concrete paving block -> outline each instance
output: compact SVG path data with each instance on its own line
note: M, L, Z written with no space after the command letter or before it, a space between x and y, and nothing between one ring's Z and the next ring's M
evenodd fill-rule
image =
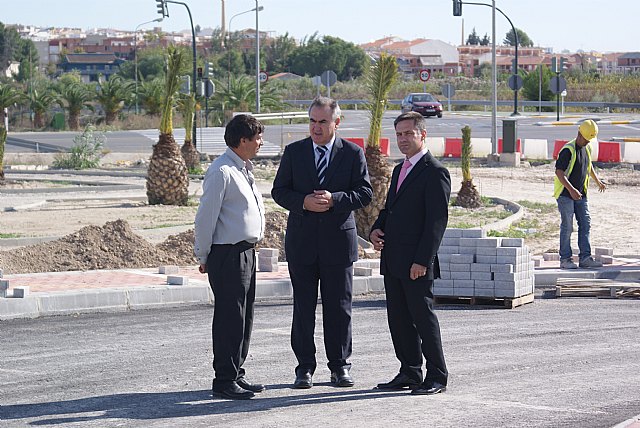
M459 249L459 254L468 254L475 255L477 250L477 247L466 247L460 246Z
M484 280L489 281L493 280L493 277L491 272L471 272L471 279L474 280Z
M276 258L275 262L272 258L267 258L266 260L258 258L258 270L262 272L276 272L280 269Z
M371 258L375 258L376 256L376 251L373 249L366 248L362 250L366 256Z
M604 264L612 264L613 262L613 257L608 255L602 255L598 257L600 257L600 261Z
M0 278L3 278L3 269L0 268Z
M492 288L474 288L474 296L479 297L495 297L495 290Z
M459 243L460 247L475 247L478 245L476 245L478 240L477 238L473 238L463 237L464 238L459 238Z
M384 292L384 277L380 275L376 275L374 276L368 277L367 280L369 292L374 293L380 293Z
M459 246L443 246L441 245L438 250L439 255L440 254L459 254Z
M470 264L474 262L474 258L473 254L452 254L449 261L452 264Z
M455 279L454 278L453 283L454 289L460 289L458 288L467 289L473 289L474 285L475 285L473 280Z
M472 263L470 268L471 272L490 272L491 266L490 264L476 263Z
M494 288L499 289L503 289L503 290L507 289L511 289L515 290L517 283L515 280L510 281L508 280L495 280L494 283Z
M486 231L480 228L473 228L471 229L463 229L462 232L462 237L467 238L481 238L486 237Z
M439 285L437 286L448 288L453 288L454 285L453 280L439 279L435 279L434 282L434 286Z
M494 289L495 297L498 298L514 298L519 297L523 294L520 294L517 290L513 289Z
M494 280L497 281L516 281L517 278L518 280L518 273L513 273L495 272L494 275Z
M559 253L543 253L543 260L546 261L559 261L560 259Z
M476 249L476 253L477 255L488 256L496 256L497 254L497 248L487 247L477 247Z
M450 274L450 278L454 280L470 280L471 278L471 272L469 271L451 271Z
M524 239L522 238L504 238L503 237L501 246L504 247L523 247L524 245Z
M13 297L16 298L25 298L29 296L30 292L29 286L20 286L13 288Z
M18 318L35 318L41 315L39 308L39 298L36 297L32 296L22 299L0 299L0 320L6 320Z
M256 298L286 297L291 297L293 294L291 283L289 279L281 279L279 280L261 281L257 284L256 291Z
M443 236L446 238L459 238L463 236L463 229L457 228L446 228L446 229Z
M537 267L541 266L543 260L542 257L534 257L532 260L533 266L536 267Z
M611 248L595 247L594 251L594 255L597 256L605 255L609 256L613 256L614 254L614 250ZM1 278L1 273L0 276Z
M475 280L474 283L474 288L477 289L494 289L495 286L494 281L490 280Z
M446 237L445 235L441 241L440 245L443 246L459 246L460 244L460 238L456 237Z
M126 289L97 289L95 290L87 290L46 294L40 296L40 315L64 314L82 312L89 312L105 310L127 310L128 306Z
M186 276L181 276L171 275L167 277L167 284L170 285L188 285L188 279L190 279Z
M472 297L474 294L474 288L472 287L468 287L466 288L454 288L454 292L453 296L458 297Z
M455 291L454 288L450 287L436 287L434 284L434 290L433 292L434 296L439 297L437 296L444 297L450 297L454 296Z
M352 292L353 295L363 295L368 293L368 289L367 278L365 277L354 277L353 279Z
M4 279L0 280L0 298L6 298L8 294L9 284L9 280L5 280Z
M522 254L522 249L519 247L499 247L501 248L497 248L497 256L518 256Z
M490 270L491 272L510 273L514 272L514 266L511 264L494 264L490 265Z
M497 256L496 264L510 264L514 265L518 263L520 259L516 256Z
M258 256L261 257L274 257L278 258L279 256L279 250L274 248L260 248L258 252Z
M495 255L476 255L476 261L477 263L486 264L493 264L497 263L497 256Z
M179 273L181 269L177 266L169 265L166 266L160 266L159 269L159 274L171 275L175 275Z
M451 278L451 276L450 271L442 271L442 269L440 273L441 279L446 280L450 280Z
M438 250L438 258L440 263L446 263L450 262L452 254L446 254L440 253Z
M449 271L452 272L470 272L470 269L471 263L455 263L451 262L453 263L449 263Z
M370 276L373 274L373 270L372 268L364 267L355 267L354 270L354 276Z
M479 247L484 247L495 248L500 246L502 241L502 237L488 237L484 238L480 238L476 240L476 246Z
M442 271L449 271L450 269L450 265L447 261L446 263L440 261L439 264L441 272Z

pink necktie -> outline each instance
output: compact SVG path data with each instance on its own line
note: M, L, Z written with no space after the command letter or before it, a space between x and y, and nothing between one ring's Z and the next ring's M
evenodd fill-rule
M407 159L405 159L401 168L397 184L397 187L396 192L398 191L407 174L408 169L412 166L411 162Z

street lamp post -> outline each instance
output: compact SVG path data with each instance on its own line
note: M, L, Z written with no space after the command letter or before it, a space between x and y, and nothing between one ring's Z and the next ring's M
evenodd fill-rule
M241 15L255 11L256 11L256 8L252 8L254 9L247 10L236 14L231 17L228 24L226 37L227 41L226 45L228 60L228 91L230 91L230 40L231 28L231 24L234 18ZM262 6L257 7L257 12L263 11L264 7Z
M255 6L256 14L256 113L260 113L260 59L259 24L258 26L259 21L258 16L259 18L259 11L258 0L255 0L256 8Z
M139 28L143 25L148 24L154 22L162 22L164 18L156 18L156 19L141 23L135 27L134 34L134 69L135 91L135 113L137 114L139 113L138 90L138 75L137 52L137 33Z

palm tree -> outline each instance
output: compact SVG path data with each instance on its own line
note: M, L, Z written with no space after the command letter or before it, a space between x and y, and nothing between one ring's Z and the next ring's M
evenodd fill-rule
M123 78L118 75L113 75L106 81L100 82L98 86L98 91L95 99L100 103L105 113L105 123L108 125L112 123L116 119L117 115L122 109L124 107L125 101L129 100L134 92L133 82L124 80Z
M7 135L7 130L5 127L5 110L17 103L23 101L24 97L23 92L8 84L4 84L0 83L0 184L4 182L3 162L5 146Z
M75 130L79 129L80 123L80 114L83 108L87 108L94 112L94 108L91 102L94 98L94 94L92 90L84 84L78 81L70 80L62 83L58 89L60 105L67 110L69 118L68 122L70 130Z
M177 109L182 114L185 131L185 137L183 146L181 148L182 155L189 170L195 169L200 166L200 156L196 148L192 142L192 131L196 102L194 94L189 95L181 95L177 101Z
M159 142L153 146L153 151L148 170L146 183L148 202L153 205L157 204L172 205L186 205L188 201L188 187L189 183L187 167L173 136L172 111L175 97L179 87L178 75L184 58L183 52L170 46L167 53L168 59L168 68L166 77L164 97L161 116Z
M48 112L52 105L58 102L58 94L54 91L52 86L48 82L37 80L31 83L31 87L27 94L29 108L34 112L34 118L33 125L36 129L45 127L45 120L44 122L45 114Z
M163 77L155 78L149 81L142 81L139 90L140 101L146 115L159 115L162 109L163 97L165 82Z
M380 211L384 206L386 195L391 179L392 168L380 151L379 140L381 135L382 121L383 114L387 106L390 89L398 77L398 70L396 58L383 52L379 58L369 69L365 78L365 84L370 100L367 106L370 117L370 128L365 153L373 191L373 198L372 203L356 212L356 220L358 233L362 236L368 236L371 226L377 218Z
M474 184L473 185L470 169L470 161L472 153L471 136L471 129L467 124L462 130L463 138L461 154L461 164L463 179L461 187L457 195L455 205L467 208L479 208L481 205L481 198Z
M250 106L255 105L255 80L246 75L241 75L237 76L231 75L228 86L223 81L215 81L217 90L215 99L219 103L224 105L224 109L230 111L250 111ZM267 111L280 110L283 106L282 98L277 89L274 85L270 86L265 85L261 88L260 99L262 108Z

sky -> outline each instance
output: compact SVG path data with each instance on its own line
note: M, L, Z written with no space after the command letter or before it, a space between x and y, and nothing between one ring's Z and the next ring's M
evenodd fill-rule
M492 7L463 4L463 17L453 17L451 0L388 1L384 0L225 0L227 26L234 15L253 9L257 5L265 7L259 14L259 30L271 32L275 36L287 33L297 39L314 34L335 36L357 44L364 43L392 35L408 40L416 38L437 39L456 45L462 43L463 25L465 40L474 27L480 38L492 32ZM640 14L640 0L495 0L496 6L510 18L516 28L523 29L536 46L549 47L555 52L582 50L608 52L640 51L640 43L634 33ZM98 1L76 0L0 0L0 23L59 27L135 29L138 25L159 17L155 0L112 0ZM221 26L221 0L179 0L189 5L195 25L214 28ZM164 31L177 31L190 29L187 11L184 5L169 3L169 16L163 22L140 25L140 29L161 26ZM255 11L235 16L230 25L231 30L255 28ZM501 42L511 27L506 18L496 11L496 40ZM473 2L491 4L492 0L468 0Z

